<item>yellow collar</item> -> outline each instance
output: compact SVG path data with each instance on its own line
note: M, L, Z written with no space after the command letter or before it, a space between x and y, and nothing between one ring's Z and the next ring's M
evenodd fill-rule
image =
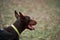
M11 25L13 29L17 32L18 36L21 37L19 36L20 34L17 28L13 25Z

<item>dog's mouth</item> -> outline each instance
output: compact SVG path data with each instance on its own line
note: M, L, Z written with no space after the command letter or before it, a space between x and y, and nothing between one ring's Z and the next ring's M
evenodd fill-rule
M33 26L37 24L37 22L33 20L31 20L28 25L28 29L31 30L35 30L35 28Z

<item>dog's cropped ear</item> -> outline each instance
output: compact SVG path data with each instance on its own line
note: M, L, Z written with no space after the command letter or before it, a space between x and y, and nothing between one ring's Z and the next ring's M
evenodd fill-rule
M19 15L15 9L15 17L18 18L19 18Z
M24 19L25 18L23 14L20 12L19 11L20 17L20 18Z

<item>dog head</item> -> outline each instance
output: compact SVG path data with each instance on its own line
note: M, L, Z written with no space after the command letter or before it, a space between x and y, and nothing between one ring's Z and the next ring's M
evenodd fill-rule
M19 18L19 22L20 20L23 25L23 28L31 30L34 30L36 28L32 27L37 24L37 22L29 17L30 16L24 16L21 12L17 13L15 10L15 16L17 19L18 20Z

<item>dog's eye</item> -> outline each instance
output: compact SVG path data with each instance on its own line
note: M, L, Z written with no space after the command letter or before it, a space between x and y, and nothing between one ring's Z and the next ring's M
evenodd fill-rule
M30 20L30 17L29 16L25 16L26 21L27 20Z

